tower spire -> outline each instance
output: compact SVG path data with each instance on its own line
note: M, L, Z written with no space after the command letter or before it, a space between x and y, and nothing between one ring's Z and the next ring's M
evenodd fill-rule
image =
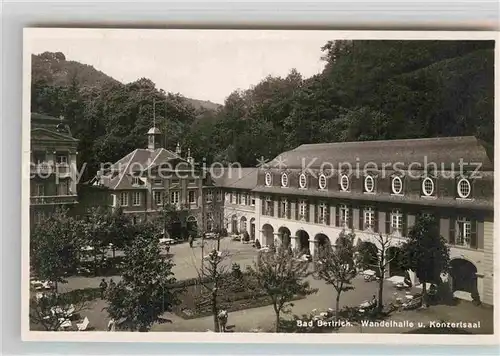
M148 136L148 149L150 150L154 150L160 147L160 141L159 137L161 134L160 130L156 127L155 106L156 102L154 98L153 101L153 127L149 130L147 134Z

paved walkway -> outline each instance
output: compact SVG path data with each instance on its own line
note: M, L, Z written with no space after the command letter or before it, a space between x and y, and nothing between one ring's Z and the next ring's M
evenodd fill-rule
M175 265L172 270L176 279L181 280L198 277L198 271L201 266L201 260L202 250L200 246L200 241L195 241L195 247L190 248L188 243L184 243L171 246L170 252L173 256ZM256 251L251 244L243 244L240 242L232 241L228 238L221 239L221 250L225 250L231 255L227 262L227 268L230 268L232 263L239 263L243 271L248 266L252 264L256 255ZM92 288L98 288L100 283L102 276L94 277L72 276L67 279L68 283L59 285L60 292L67 292L75 289ZM206 255L214 248L216 248L217 242L213 240L206 240L205 246L202 253ZM117 283L121 278L120 275L103 277L107 280L111 278ZM121 253L118 250L117 255Z
M464 321L476 322L480 320L485 333L493 330L493 309L480 308L465 301L456 306L433 306L426 310L407 311L394 314L391 319L400 321L427 322L431 320ZM233 330L237 332L247 332L257 328L266 331L274 331L275 315L271 305L257 308L231 312L229 316L228 325L234 325ZM292 313L297 315L308 314L314 309L323 310L335 307L335 298L336 294L333 287L311 278L310 282L312 287L319 289L318 293L311 295L304 299L294 302ZM201 264L201 247L190 248L186 243L172 246L171 251L174 255L175 266L173 270L178 280L197 277L197 271L195 267ZM195 319L185 320L171 313L164 316L172 320L171 324L154 325L152 331L198 331L203 332L213 329L213 316ZM361 277L357 277L353 282L355 289L342 294L340 302L341 306L357 306L378 293L378 284L374 282L365 282ZM231 258L228 262L228 268L233 263L239 263L243 269L252 264L257 252L250 245L232 241L227 238L221 241L221 249L228 250L231 254ZM98 299L92 303L90 309L82 313L83 316L88 316L93 326L98 330L106 330L109 315L102 309L107 306L103 300ZM66 291L79 288L98 287L102 277L70 277L67 284L61 286L61 290ZM400 333L408 330L402 328L372 328L368 329L357 326L353 328L342 328L340 332L387 332ZM396 293L403 298L405 293L396 291L391 283L387 282L384 291L384 298L385 302L394 300ZM203 251L206 256L216 245L216 241L208 241ZM116 282L120 280L120 276L112 276Z

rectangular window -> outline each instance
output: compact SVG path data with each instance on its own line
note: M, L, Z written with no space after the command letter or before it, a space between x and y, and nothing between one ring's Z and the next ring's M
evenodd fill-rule
M196 203L196 198L195 191L191 190L189 191L188 192L188 201L191 205L192 204Z
M345 205L341 205L339 209L339 226L344 227L348 227L349 225L349 218L350 220L349 212L350 208Z
M132 177L132 185L140 185L140 179L137 177Z
M206 202L208 202L208 203L213 201L213 191L209 190L208 192L207 190L206 198Z
M220 201L218 202L222 201L222 191L218 190L220 191L217 191L217 201Z
M156 205L162 205L163 203L163 192L161 191L154 191L154 201Z
M273 213L274 202L271 199L270 197L267 197L265 201L265 215L271 216L275 215Z
M280 205L280 218L288 218L288 201L286 200L281 200Z
M455 245L463 246L466 247L470 247L471 237L471 227L472 225L470 220L468 219L462 218L457 221L457 222L458 227L457 236L455 243Z
M60 165L67 165L68 163L68 159L67 155L63 154L58 154L56 157L56 163Z
M128 199L129 195L128 192L122 192L120 195L120 206L128 206Z
M394 210L391 215L391 227L393 231L398 231L399 233L402 229L402 226L403 220L401 211L397 210Z
M179 199L180 195L179 191L175 191L171 192L171 204L177 204L179 203Z
M370 207L368 207L363 210L364 215L364 226L360 229L373 228L374 226L374 209Z
M117 200L116 198L116 194L113 194L111 195L112 199L112 206L115 207L116 207Z
M163 183L162 179L154 179L153 182L154 185L162 185Z
M141 205L141 192L136 192L138 191L134 192L133 193L133 204L134 206L138 206Z
M206 221L207 231L212 231L214 227L214 222L212 213L207 213L206 216Z
M328 223L328 208L326 204L320 204L318 208L319 208L318 213L318 221L320 224L324 224Z
M247 197L245 193L241 195L241 205L246 205L247 203Z
M255 206L255 195L253 194L251 194L251 206Z
M40 164L44 162L46 162L46 153L42 151L35 151L33 154L33 160L35 164Z
M299 204L299 219L306 219L307 213L307 205L306 201L300 201Z
M44 196L45 194L44 184L37 184L36 187L35 196Z
M238 193L234 192L232 194L232 204L237 204L237 194Z
M68 195L69 193L69 185L67 180L63 180L65 181L60 181L57 188L57 194L60 195Z
M230 203L231 199L231 193L227 192L225 194L225 201L228 203Z

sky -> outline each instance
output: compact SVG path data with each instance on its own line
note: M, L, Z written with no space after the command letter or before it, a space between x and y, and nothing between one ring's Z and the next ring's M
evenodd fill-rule
M38 29L29 31L29 36L25 36L25 49L28 53L37 54L47 51L64 53L67 59L90 65L125 84L143 77L151 79L159 88L169 92L179 93L190 98L210 101L223 104L226 97L235 89L247 89L251 86L257 84L268 75L285 76L295 67L304 77L309 77L322 71L325 64L321 59L321 47L329 40L333 40L331 32L327 31L195 30L81 29Z

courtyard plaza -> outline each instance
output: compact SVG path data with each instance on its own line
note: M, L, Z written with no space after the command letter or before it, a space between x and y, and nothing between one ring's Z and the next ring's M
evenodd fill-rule
M405 321L417 323L422 322L426 325L431 321L470 322L481 322L481 329L475 332L482 333L491 333L493 329L493 314L492 309L488 307L476 306L466 301L458 301L456 305L434 305L424 310L408 310L391 314L388 320ZM275 316L272 305L230 312L228 323L230 331L239 332L260 331L265 332L274 330ZM317 293L310 295L303 299L294 301L291 314L281 316L285 318L290 318L294 315L310 314L314 310L320 312L335 308L336 293L332 286L328 285L324 282L310 277L311 286L318 289ZM187 243L172 245L170 249L175 264L173 271L178 280L198 277L198 270L201 263L201 249L199 239L191 249ZM168 319L173 323L155 324L151 331L155 332L168 331L188 331L205 332L213 329L213 316L186 320L172 313L166 313L162 316ZM340 307L355 307L368 300L374 295L378 295L378 281L366 282L362 276L357 276L352 283L355 289L342 293L340 300ZM242 270L251 265L256 256L256 251L251 244L243 244L225 237L220 242L221 250L227 251L230 255L227 264L229 270L232 263L239 263ZM90 303L89 310L82 311L82 317L87 316L95 330L106 330L109 317L104 309L107 305L105 300L97 299ZM68 278L68 283L59 286L60 291L68 291L76 289L97 288L103 277L82 277L76 276ZM412 328L390 327L363 327L356 326L340 328L339 332L404 333ZM397 290L392 282L384 281L384 305L393 302L397 297L405 299L405 292ZM205 256L218 245L216 240L206 240L203 252ZM116 282L120 281L120 276L107 276L107 282L111 277ZM418 293L420 289L414 288L410 293Z

